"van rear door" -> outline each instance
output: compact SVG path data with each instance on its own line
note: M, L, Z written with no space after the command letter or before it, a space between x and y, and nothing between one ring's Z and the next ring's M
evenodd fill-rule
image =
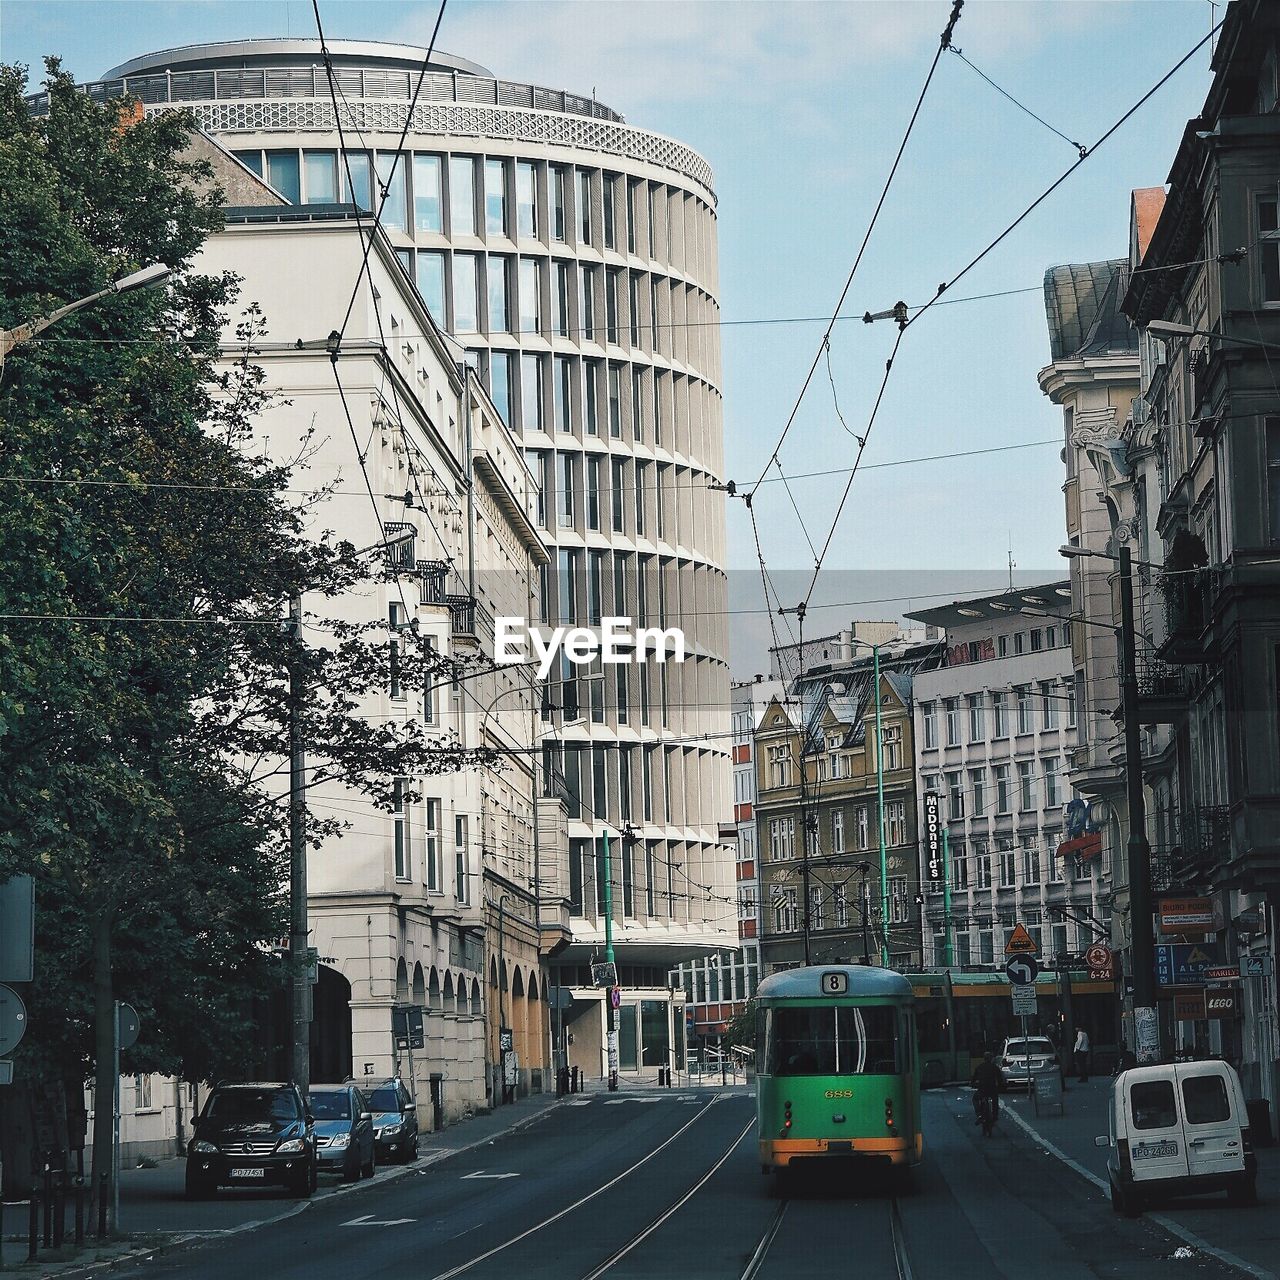
M1237 1114L1235 1091L1222 1066L1210 1063L1180 1064L1176 1069L1187 1144L1189 1172L1193 1176L1244 1171L1244 1155L1240 1127L1243 1119Z
M1143 1073L1134 1073L1123 1076L1130 1157L1134 1181L1139 1182L1187 1176L1189 1170L1187 1148L1181 1118L1173 1068L1154 1077Z

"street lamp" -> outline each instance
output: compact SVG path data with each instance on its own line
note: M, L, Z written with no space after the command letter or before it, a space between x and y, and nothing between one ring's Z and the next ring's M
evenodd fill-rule
M887 851L885 831L884 776L882 717L882 702L880 692L880 645L853 636L852 643L871 649L873 656L873 695L875 700L876 730L877 799L878 817L879 851L883 933L881 947L881 963L885 968L889 964L888 941L888 926L890 917L887 875Z
M155 285L168 278L172 268L158 262L113 282L107 287L81 299L52 311L47 315L20 325L10 330L0 330L0 363L18 345L37 335L59 320L104 298L109 296Z
M1154 935L1150 877L1150 849L1146 834L1136 671L1136 651L1131 554L1127 543L1120 542L1118 556L1069 545L1059 548L1064 557L1091 557L1110 560L1119 565L1121 608L1122 704L1125 744L1125 769L1128 817L1127 866L1129 879L1131 968L1134 987L1134 1012L1136 1047L1139 1064L1157 1061L1161 1058L1160 1031L1156 1005Z

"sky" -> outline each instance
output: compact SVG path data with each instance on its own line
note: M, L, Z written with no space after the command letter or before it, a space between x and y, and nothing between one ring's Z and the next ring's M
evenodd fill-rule
M862 313L927 301L1079 157L1070 140L1090 147L1205 35L1224 9L1206 0L968 0L953 43L973 65L1064 136L1029 117L954 53L943 53L844 307L779 455L793 495L777 480L762 486L753 503L766 562L785 601L801 599L833 520L861 435L869 440L814 592L807 634L836 630L851 617L891 617L949 595L1000 589L1012 558L1019 583L1065 577L1061 412L1038 391L1037 374L1050 358L1041 284L1047 267L1126 255L1130 190L1164 183L1186 120L1197 114L1210 82L1208 44L1043 204L904 336L873 430L865 431L896 334L893 322L861 323ZM594 94L632 123L693 145L713 166L718 204L726 478L745 489L759 477L798 398L889 172L950 13L951 0L686 0L448 0L436 47L482 64L499 76ZM35 67L53 53L81 80L150 50L223 39L315 34L311 0L6 0L0 8L0 59ZM319 0L326 36L426 44L439 3ZM759 569L745 504L728 502L731 601L741 609L762 606ZM767 617L742 614L735 642L735 674L757 670Z

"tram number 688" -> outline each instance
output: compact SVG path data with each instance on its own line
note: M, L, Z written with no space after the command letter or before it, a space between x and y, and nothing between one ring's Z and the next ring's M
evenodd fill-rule
M848 974L841 972L827 972L822 975L821 986L823 994L830 995L842 995L848 992Z

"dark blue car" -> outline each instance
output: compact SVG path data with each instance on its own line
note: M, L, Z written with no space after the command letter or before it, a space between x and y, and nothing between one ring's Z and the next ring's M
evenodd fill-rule
M411 1161L418 1157L418 1127L416 1107L408 1090L401 1080L393 1079L378 1084L369 1090L368 1096L374 1122L376 1144L379 1155L384 1158Z

